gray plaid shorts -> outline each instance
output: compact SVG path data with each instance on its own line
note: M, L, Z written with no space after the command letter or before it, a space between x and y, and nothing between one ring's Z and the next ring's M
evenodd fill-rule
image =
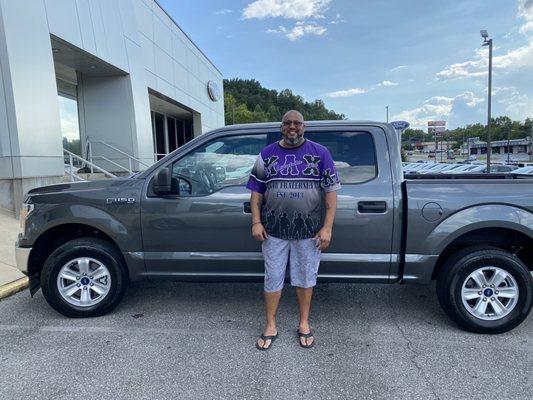
M264 290L267 292L274 292L282 290L284 281L287 263L290 262L290 281L292 286L304 288L314 287L316 284L317 275L320 262L321 251L316 248L316 243L314 239L292 240L285 240L269 236L268 239L262 242L262 251L264 260L265 268Z

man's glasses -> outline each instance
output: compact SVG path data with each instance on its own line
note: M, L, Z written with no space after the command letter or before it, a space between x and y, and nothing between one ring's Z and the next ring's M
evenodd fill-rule
M287 127L293 124L297 127L299 127L303 125L303 122L301 121L294 120L296 121L294 121L288 120L284 121L282 123L283 126L287 126Z

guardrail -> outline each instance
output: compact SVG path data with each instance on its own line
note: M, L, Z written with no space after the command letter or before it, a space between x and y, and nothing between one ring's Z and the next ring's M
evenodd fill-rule
M150 166L139 159L131 155L104 141L100 140L91 140L87 139L88 152L87 150L89 161L94 164L94 159L100 159L110 163L123 170L130 173L134 173L133 163L136 162L140 165L144 165L147 169ZM123 166L118 163L113 161L106 157L102 156L93 156L93 144L100 144L124 156L128 159L128 166L127 168Z
M63 148L64 155L68 156L69 162L69 169L68 173L70 176L72 182L79 181L86 181L75 173L76 168L74 165L74 160L76 160L87 166L91 167L91 173L94 173L94 170L96 170L111 178L117 178L117 176L108 171L81 157Z

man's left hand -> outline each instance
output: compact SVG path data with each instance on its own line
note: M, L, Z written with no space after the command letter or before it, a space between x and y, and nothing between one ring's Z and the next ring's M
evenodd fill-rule
M328 248L331 241L332 232L331 228L329 228L323 227L317 234L314 238L316 242L316 246L319 250L323 251L327 249Z

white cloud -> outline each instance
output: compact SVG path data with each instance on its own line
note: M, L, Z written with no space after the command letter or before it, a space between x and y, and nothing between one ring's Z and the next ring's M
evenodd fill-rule
M329 23L333 25L340 24L340 23L344 23L347 22L343 19L342 19L340 14L338 13L337 13L334 20L331 20Z
M378 87L395 86L399 85L398 83L389 81L390 80L385 80L377 84Z
M488 55L477 52L478 59L461 63L452 64L445 69L437 73L436 77L441 80L446 80L466 78L475 78L486 77L488 72ZM493 67L495 71L499 70L506 71L533 67L533 39L529 43L523 46L509 51L505 54L500 56L493 56Z
M216 16L217 15L221 15L228 14L233 12L233 10L229 9L223 9L221 10L215 11Z
M304 20L310 18L323 18L322 12L326 10L332 0L256 0L246 6L246 7L243 11L243 19L251 19L255 18L262 19L270 17L280 17L290 19Z
M505 115L507 115L514 120L522 120L533 115L533 99L527 95L522 93L514 86L508 87L497 87L493 88L493 98L496 103L501 105L505 111Z
M425 101L422 106L410 110L406 110L393 116L393 120L405 120L409 122L413 128L420 129L427 129L427 121L432 120L445 120L448 124L448 128L452 128L466 124L480 122L483 116L483 110L478 105L484 102L484 99L476 97L473 92L466 91L454 97L435 96Z
M367 93L367 89L357 88L352 88L350 89L342 90L334 92L328 93L325 95L330 98L348 97L357 95Z
M322 26L313 23L307 24L300 21L291 29L288 29L282 26L277 29L267 29L267 33L273 33L282 34L286 36L289 40L294 41L306 35L310 35L321 36L328 30Z
M519 0L519 16L527 20L533 20L533 0Z
M400 65L398 66L391 69L390 68L390 72L395 72L405 68L407 67L404 65Z
M468 61L460 63L456 63L449 66L436 74L437 79L446 80L466 78L472 78L483 77L487 75L487 60L484 56L483 58L476 60L472 61Z

